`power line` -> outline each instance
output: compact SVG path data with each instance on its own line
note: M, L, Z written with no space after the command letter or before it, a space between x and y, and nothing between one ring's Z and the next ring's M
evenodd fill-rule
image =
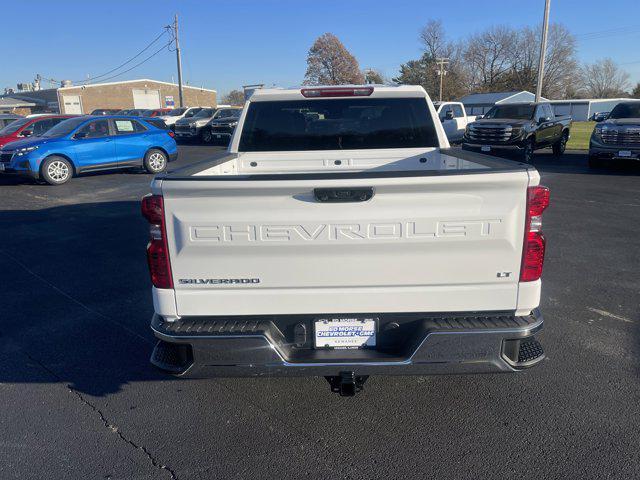
M597 39L609 37L611 36L635 34L640 33L640 26L628 26L626 27L619 27L617 28L598 31L588 32L580 34L576 34L575 36L579 41Z
M116 67L100 75L95 76L80 80L72 80L72 83L86 84L90 84L93 80L100 79L103 81L114 78L135 68L154 56L160 51L157 51L152 55L146 59L144 61L129 69L107 78L102 78L116 71L130 63L141 55L160 39L162 36L171 31L171 27L167 26L164 30L140 51L135 55ZM49 82L60 83L59 81L49 77L41 77ZM169 45L174 41L175 37L173 35L169 42L160 49L161 50Z
M168 32L168 28L164 27L166 28L146 46L140 51L135 55L123 63L112 69L100 75L81 80L73 81L73 83L89 83L97 79L102 78L118 70L131 62L137 58L150 48L154 44L164 35Z
M102 79L101 81L109 80L120 76L136 68L145 63L167 48L171 43L172 41L165 44L160 48L140 62L127 69L112 76Z

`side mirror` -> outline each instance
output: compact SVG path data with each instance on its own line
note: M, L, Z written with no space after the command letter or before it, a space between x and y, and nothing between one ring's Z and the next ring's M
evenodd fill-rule
M476 116L476 120L479 120L483 118L484 116L485 115L481 114Z
M83 139L88 137L88 132L86 131L81 131L83 132L78 132L74 135L74 139Z
M538 125L540 125L550 121L551 120L550 117L540 117L538 121Z
M20 136L24 137L28 137L32 135L33 135L33 130L32 130L26 129L28 130L23 130L20 135Z
M445 113L445 115L442 119L442 121L448 120L452 120L454 118L453 111L449 110Z

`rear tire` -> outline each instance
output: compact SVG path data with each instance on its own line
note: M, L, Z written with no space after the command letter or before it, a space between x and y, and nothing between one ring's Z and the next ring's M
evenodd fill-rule
M42 163L41 170L41 178L50 185L61 185L69 181L73 175L73 167L69 161L66 158L58 156L50 156Z
M561 137L552 147L553 154L557 156L563 155L566 149L566 145L568 140L568 136L567 132L564 132Z
M145 170L149 173L154 174L160 173L166 170L168 163L168 159L166 154L162 151L158 149L150 149L146 154L144 160L144 166Z

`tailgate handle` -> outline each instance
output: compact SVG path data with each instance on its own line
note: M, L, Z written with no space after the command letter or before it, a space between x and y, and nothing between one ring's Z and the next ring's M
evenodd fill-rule
M369 200L373 197L374 193L373 187L361 187L357 188L318 188L314 189L314 194L315 198L318 202L329 203L364 202Z

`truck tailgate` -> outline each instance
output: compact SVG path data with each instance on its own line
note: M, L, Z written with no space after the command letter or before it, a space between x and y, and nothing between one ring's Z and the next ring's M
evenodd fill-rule
M292 177L252 179L230 177L162 180L161 188L164 198L167 233L178 315L256 315L277 314L410 312L512 310L516 308L525 219L526 191L529 180L526 170L443 176L393 176L375 175L350 178L332 178L330 174L313 178ZM373 188L374 196L368 201L328 203L315 200L314 189Z

